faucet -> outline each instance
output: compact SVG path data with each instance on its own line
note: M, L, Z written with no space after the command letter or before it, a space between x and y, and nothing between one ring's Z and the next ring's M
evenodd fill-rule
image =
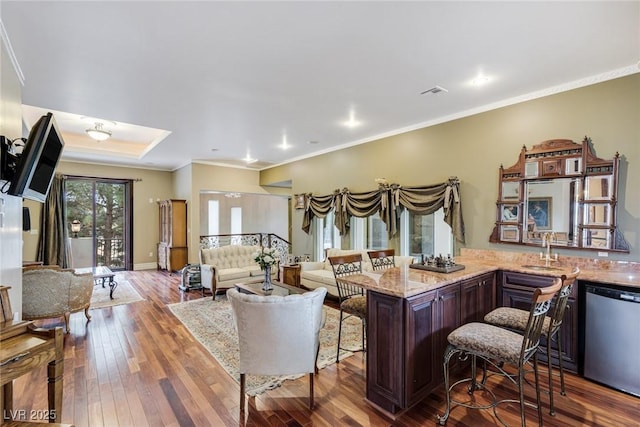
M551 243L556 237L555 232L551 231L552 232L545 232L542 238L542 245L544 248L546 244L546 254L543 258L543 252L540 253L540 259L545 259L545 267L550 267L550 263L554 261L558 261L558 255L559 254L555 253L552 259L551 252Z

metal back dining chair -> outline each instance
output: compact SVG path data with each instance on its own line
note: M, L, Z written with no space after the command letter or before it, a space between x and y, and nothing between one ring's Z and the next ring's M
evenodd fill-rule
M338 291L340 312L340 316L338 338L338 345L336 359L336 363L339 363L339 359L342 328L343 321L353 316L360 318L362 322L362 351L366 351L366 324L367 302L365 290L344 280L348 276L362 273L362 258L361 254L351 254L332 257L328 258L334 274Z
M558 292L553 305L550 311L550 315L546 317L541 335L546 338L546 351L548 367L548 383L550 399L550 414L555 415L554 399L553 394L553 376L551 352L552 342L555 340L558 352L558 364L561 387L561 395L566 395L565 387L563 363L562 351L561 328L566 307L574 284L580 270L576 267L571 273L561 276L562 286ZM521 331L525 329L528 316L528 312L520 309L508 307L499 307L484 316L484 321L490 324L510 329L516 331Z
M472 409L485 409L492 408L497 419L506 425L497 412L498 405L502 403L520 403L521 425L526 427L525 414L525 405L537 408L539 424L542 427L542 413L540 399L537 352L546 314L549 310L552 299L562 286L562 280L558 277L551 286L535 289L526 325L521 334L507 329L485 323L473 322L462 325L450 333L447 338L449 343L443 358L446 398L446 411L442 416L438 416L439 425L445 425L451 411L452 403ZM487 364L496 369L491 373L503 376L518 387L519 399L505 399L498 401L495 395L486 385ZM485 405L456 401L451 398L452 390L461 383L468 383L467 390L470 395L477 389L483 389L491 395L492 401ZM449 362L455 354L462 360L470 359L471 363L471 376L450 385ZM532 361L535 380L536 404L524 401L524 391L526 367L528 361ZM482 381L477 380L477 358L482 360L484 367ZM516 372L506 370L507 365L516 367Z
M368 251L368 255L370 259L372 266L373 270L382 270L390 268L395 267L395 249L385 249L383 250Z

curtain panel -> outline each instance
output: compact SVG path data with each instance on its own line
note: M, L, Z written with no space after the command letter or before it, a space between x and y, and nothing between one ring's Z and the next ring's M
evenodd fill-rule
M51 187L42 208L41 221L41 231L38 244L38 248L37 261L41 261L45 265L57 265L63 268L69 268L71 264L70 254L67 243L68 237L65 222L65 198L64 189L66 178L61 175L56 174L51 184Z
M333 194L322 196L315 196L310 193L305 195L305 209L302 230L310 234L312 221L314 217L324 218L332 209L336 212L334 224L339 231L341 236L348 235L351 217L364 218L379 213L381 219L385 224L390 237L394 237L398 230L401 208L405 208L413 214L426 215L433 213L439 209L444 207L444 219L451 227L455 238L461 243L465 242L464 224L459 189L459 180L455 177L450 177L447 182L426 186L403 187L398 184L380 184L378 189L366 192L355 193L346 188L335 190Z

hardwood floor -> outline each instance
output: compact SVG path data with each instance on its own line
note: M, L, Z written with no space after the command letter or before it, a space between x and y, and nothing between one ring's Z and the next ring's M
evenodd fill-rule
M82 426L308 426L312 425L387 426L413 426L436 425L436 414L442 414L446 403L443 389L439 389L396 420L389 420L365 402L365 363L361 353L321 370L315 382L316 409L308 410L308 378L285 382L283 386L248 400L248 411L241 417L239 411L239 386L171 313L167 304L203 297L198 290L184 293L178 289L179 277L156 271L120 272L115 279L129 281L146 300L132 304L91 310L92 319L88 324L82 312L71 315L71 333L65 337L65 368L62 422ZM548 415L548 396L543 393L544 426L640 426L640 399L606 388L568 373L567 378L567 397L556 392L556 417ZM46 373L44 369L16 380L14 409L47 409ZM491 411L470 410L460 407L453 409L448 426L490 426L500 425ZM520 425L518 405L508 404L499 413L509 425ZM498 397L515 396L509 383L490 378L490 383ZM528 425L538 424L535 410L527 409ZM63 320L48 320L39 323L46 327L61 326ZM531 400L535 394L529 388L527 395ZM546 382L546 372L540 380Z

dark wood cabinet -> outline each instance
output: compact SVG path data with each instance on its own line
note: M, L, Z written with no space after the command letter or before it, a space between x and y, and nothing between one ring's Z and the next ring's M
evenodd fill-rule
M157 260L158 269L171 271L176 271L183 268L188 262L187 237L187 204L186 200L164 200L159 202L159 226L158 261Z
M300 281L300 276L301 266L297 264L295 265L282 265L280 268L280 280L284 283L291 286L299 287L301 286Z
M368 291L367 356L367 400L391 415L398 413L423 399L443 382L443 356L448 344L447 339L448 334L463 323L463 319L481 317L495 306L495 273L488 273L469 280L451 284L435 290L406 298L396 297L372 291ZM462 294L474 296L463 303Z
M522 309L528 311L531 306L531 300L534 288L550 286L553 281L554 277L504 271L501 275L500 283L498 291L498 305ZM577 373L578 335L577 283L575 283L564 314L561 334L563 355L563 368ZM556 367L558 358L557 345L553 341L552 346L552 362ZM540 354L539 359L546 363L547 359L546 355ZM540 345L546 348L546 341L543 336Z
M461 318L461 324L472 322L482 322L485 315L496 307L496 291L495 274L492 273L479 276L475 278L463 281L460 286L461 290L461 313L465 316Z

